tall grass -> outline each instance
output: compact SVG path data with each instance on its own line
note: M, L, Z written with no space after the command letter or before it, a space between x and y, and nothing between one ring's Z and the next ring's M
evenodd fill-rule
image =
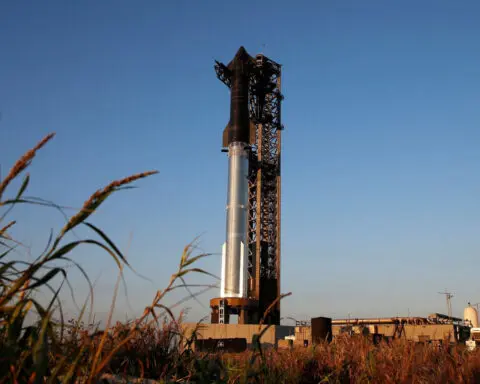
M3 211L0 220L0 311L0 369L2 382L23 382L42 383L46 377L52 384L62 378L62 382L70 382L81 376L87 382L91 382L100 376L121 354L126 360L122 364L128 371L133 347L147 338L155 342L157 354L169 355L170 338L177 332L178 324L172 312L161 303L165 295L175 289L186 286L185 276L190 273L207 273L192 265L206 254L192 256L192 245L187 246L181 258L178 271L173 275L166 289L159 291L141 317L127 326L119 325L100 331L96 329L82 329L79 322L66 323L58 296L65 283L69 287L67 269L61 263L72 264L81 272L91 288L91 283L83 268L70 257L72 251L78 247L88 245L100 248L116 262L121 277L124 266L131 268L123 254L111 239L99 228L86 220L114 193L129 188L132 183L157 173L152 171L135 174L113 182L92 194L78 211L71 216L56 235L51 235L47 248L32 261L17 260L13 251L21 244L10 235L11 228L18 224L10 218L13 208L19 204L45 205L54 207L54 204L38 199L23 197L30 183L29 174L25 175L19 189L9 197L4 197L12 183L22 175L37 154L55 135L50 133L19 159L0 183L0 206ZM79 226L85 226L92 230L97 238L86 238L69 241L66 236ZM35 292L48 290L51 294L49 302L44 305L35 298ZM33 314L37 319L29 326L26 321L28 316ZM63 283L55 289L53 281L60 277ZM165 312L169 317L169 324L165 323ZM82 318L86 306L81 311ZM161 317L157 311L164 313Z
M83 269L71 256L71 252L78 247L87 245L98 247L114 260L120 270L110 314L113 312L117 290L125 268L131 268L123 254L104 232L87 220L112 193L131 187L131 183L153 175L155 171L136 174L113 182L92 194L75 214L71 215L56 235L51 235L47 248L32 261L19 260L14 251L22 245L9 234L17 222L9 217L17 204L37 204L55 207L52 203L24 196L30 181L28 174L24 176L19 188L10 197L6 197L13 182L23 174L39 151L53 138L53 134L47 136L18 160L0 183L0 206L3 211L0 224L0 383L63 383L78 382L93 383L102 378L138 377L155 379L163 383L434 383L480 383L480 352L468 352L461 346L447 346L440 348L412 344L401 340L388 344L375 345L363 337L338 337L331 344L323 343L312 347L289 350L261 350L261 331L254 337L253 350L240 354L198 353L191 348L196 336L195 332L187 337L182 332L182 314L176 317L163 303L165 296L173 290L188 287L185 277L190 273L208 273L193 265L207 254L194 255L193 243L185 246L177 269L164 289L158 291L141 316L130 321L112 324L110 315L104 330L96 324L84 324L85 303L78 319L65 319L59 297L60 290L71 289L66 269L61 263L73 264L83 275L90 286L91 282ZM81 225L93 230L94 238L79 238L70 242L67 235ZM37 291L50 292L48 304L41 304L35 297ZM27 323L28 315L36 315L36 321ZM55 288L54 278L63 282Z

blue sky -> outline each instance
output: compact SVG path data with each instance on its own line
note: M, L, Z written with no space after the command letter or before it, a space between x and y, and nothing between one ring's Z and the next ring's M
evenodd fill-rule
M229 118L229 96L227 88L217 80L213 68L214 58L228 63L241 44L253 55L261 51L283 65L283 110L282 291L294 293L283 302L283 315L301 319L313 316L383 316L445 312L445 298L436 293L446 288L454 293L453 310L458 316L467 301L480 302L477 261L480 250L480 92L479 3L474 1L362 1L263 2L163 1L1 2L0 7L0 99L1 165L3 174L22 153L51 130L58 135L36 158L31 168L32 182L29 194L79 208L92 192L114 179L155 168L161 173L137 184L140 188L113 195L91 221L104 229L126 252L134 268L151 281L127 273L129 301L120 293L115 317L139 313L175 271L183 246L199 234L201 251L216 253L200 265L219 275L220 251L225 236L226 156L220 152L222 132ZM60 229L63 217L51 209L24 207L11 213L19 224L14 234L35 252L44 248L50 228ZM100 318L108 311L117 274L111 259L93 248L82 248L73 255L97 281L95 310ZM187 303L191 321L208 314L208 299L218 294L215 290ZM77 271L71 275L80 302L87 291ZM186 294L180 291L166 301L171 304ZM209 281L191 277L190 283ZM64 304L72 308L67 295Z

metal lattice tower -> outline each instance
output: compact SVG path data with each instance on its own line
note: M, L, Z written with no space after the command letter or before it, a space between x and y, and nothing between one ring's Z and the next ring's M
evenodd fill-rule
M445 291L443 292L438 292L438 293L446 296L447 312L448 316L451 317L452 317L452 309L451 300L454 296L453 294L449 292L445 289Z
M256 55L256 62L257 71L251 79L250 90L250 116L256 127L256 139L251 151L250 170L249 199L250 204L248 229L250 290L252 296L259 300L259 316L261 317L270 304L280 295L281 205L281 175L280 171L281 147L281 102L283 98L281 91L281 66L262 55ZM279 302L264 321L268 324L280 324L280 304Z

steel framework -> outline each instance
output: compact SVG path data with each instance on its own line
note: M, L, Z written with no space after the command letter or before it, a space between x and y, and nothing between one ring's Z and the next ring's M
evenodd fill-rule
M281 205L281 132L283 128L281 121L281 104L283 97L281 90L281 66L277 63L263 55L258 54L253 61L249 89L249 103L250 119L255 125L255 138L250 148L248 234L248 295L250 299L255 300L258 304L249 316L243 317L247 322L256 323L263 317L266 311L280 295ZM278 300L272 307L264 319L264 324L280 324L280 304ZM216 62L215 67L217 77L229 87L231 86L230 79L223 64Z

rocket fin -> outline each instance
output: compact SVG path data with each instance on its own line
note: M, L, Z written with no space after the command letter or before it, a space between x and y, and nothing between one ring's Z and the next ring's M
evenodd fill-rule
M252 145L256 144L256 125L254 124L250 121L249 126L249 133L250 143L248 144Z
M228 132L230 124L228 123L223 132L222 141L222 147L228 147Z

